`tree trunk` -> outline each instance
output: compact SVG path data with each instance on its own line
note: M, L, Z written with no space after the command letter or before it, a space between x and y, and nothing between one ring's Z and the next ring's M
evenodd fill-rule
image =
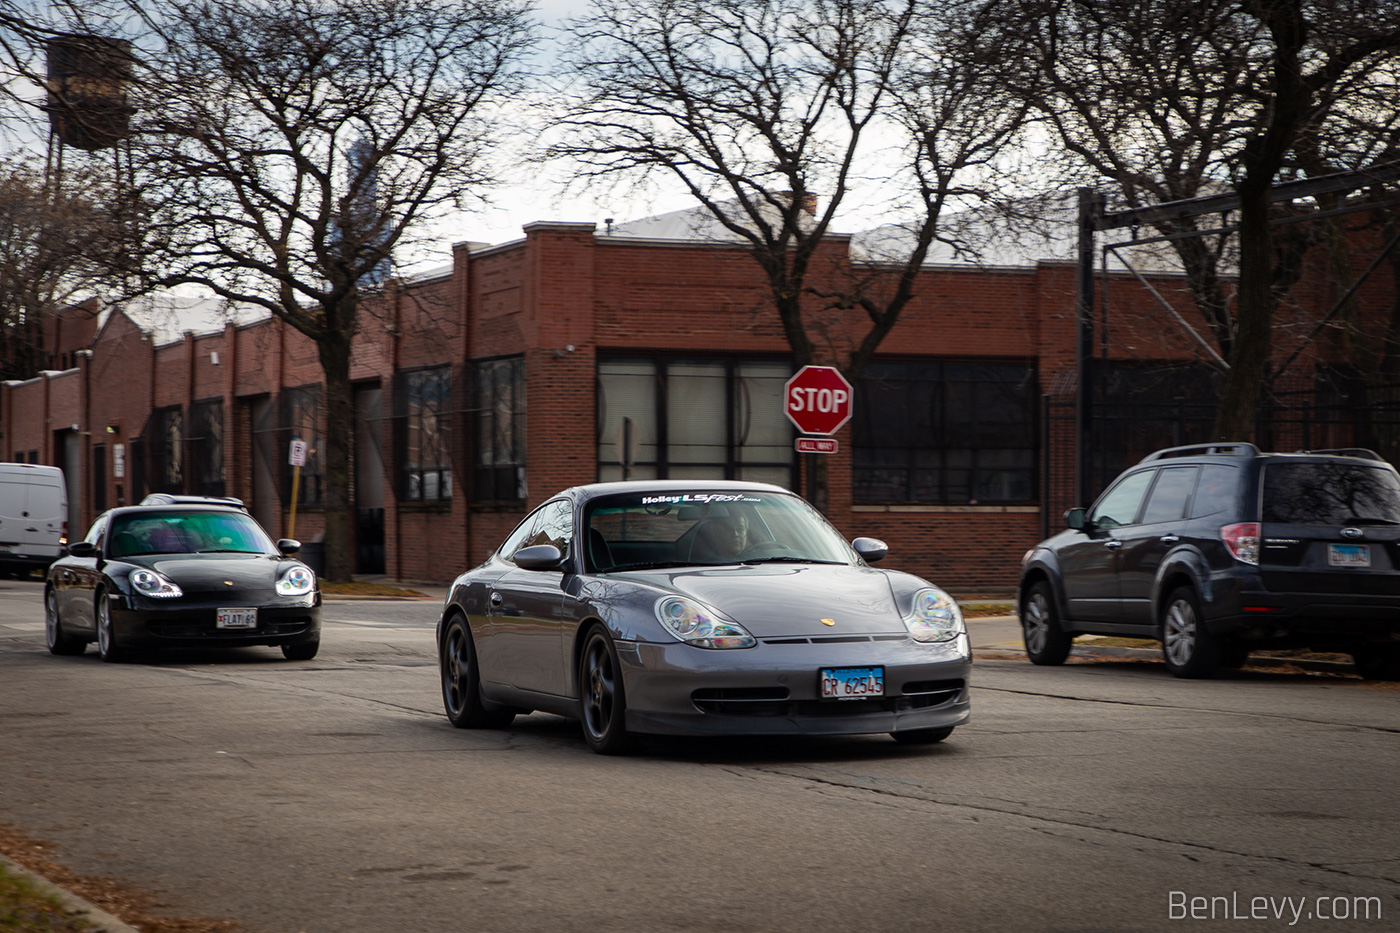
M1240 274L1235 339L1229 361L1230 368L1212 436L1217 441L1254 440L1256 415L1267 380L1272 348L1272 320L1274 299L1271 232L1269 225L1269 187L1260 185L1258 190L1241 191L1240 251Z
M324 377L325 434L323 451L325 536L324 541L324 578L333 582L347 582L351 580L353 568L349 486L351 439L354 434L352 391L350 377L351 336L329 330L318 346Z

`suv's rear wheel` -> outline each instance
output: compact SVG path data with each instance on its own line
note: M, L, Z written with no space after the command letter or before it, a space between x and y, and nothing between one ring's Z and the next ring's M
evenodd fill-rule
M1372 645L1353 649L1351 653L1358 673L1366 680L1391 681L1400 680L1400 647L1385 645Z
M1209 678L1221 664L1223 647L1222 642L1205 628L1198 596L1192 587L1184 586L1172 591L1165 605L1161 627L1164 660L1169 671L1175 676L1187 678Z
M1032 586L1023 603L1021 615L1024 642L1029 660L1035 665L1058 665L1064 662L1070 651L1073 638L1061 629L1055 607L1053 593L1048 582L1041 580Z

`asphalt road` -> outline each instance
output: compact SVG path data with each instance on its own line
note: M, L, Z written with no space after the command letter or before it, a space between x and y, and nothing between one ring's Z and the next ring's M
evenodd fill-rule
M1208 683L1175 680L1150 661L1089 662L1042 670L1016 659L978 659L972 722L939 747L907 749L882 736L817 740L665 742L624 760L591 755L571 722L534 714L501 733L452 730L441 712L432 642L436 603L330 602L321 656L311 663L286 663L276 649L169 655L149 664L107 665L94 656L55 658L44 650L39 586L0 582L0 818L60 847L56 857L79 874L113 876L160 894L172 915L233 918L246 933L378 933L452 931L1117 931L1195 929L1400 930L1399 692L1336 676L1246 670ZM995 644L1006 623L972 623L975 643Z

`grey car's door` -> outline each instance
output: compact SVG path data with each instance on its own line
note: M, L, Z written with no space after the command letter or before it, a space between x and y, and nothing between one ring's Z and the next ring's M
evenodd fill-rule
M1119 579L1122 622L1147 627L1153 624L1153 591L1158 569L1166 557L1182 540L1182 527L1187 515L1187 507L1197 482L1199 466L1166 467L1160 470L1146 500L1137 523L1118 530L1122 546L1119 550Z
M1119 479L1095 504L1088 514L1083 532L1057 552L1070 620L1089 622L1118 622L1121 617L1121 600L1118 573L1123 529L1132 526L1156 470L1149 469L1131 473Z
M497 661L510 684L521 689L561 696L569 692L564 641L570 613L566 615L565 572L561 570L530 570L513 566L494 583L489 594L491 637ZM520 547L551 543L569 558L573 537L572 503L564 498L542 505Z

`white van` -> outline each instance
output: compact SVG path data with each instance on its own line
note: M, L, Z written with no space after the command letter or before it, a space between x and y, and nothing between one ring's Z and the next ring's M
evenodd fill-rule
M0 573L24 573L34 569L45 569L60 556L67 541L67 495L63 473L58 467L17 463L0 463Z

